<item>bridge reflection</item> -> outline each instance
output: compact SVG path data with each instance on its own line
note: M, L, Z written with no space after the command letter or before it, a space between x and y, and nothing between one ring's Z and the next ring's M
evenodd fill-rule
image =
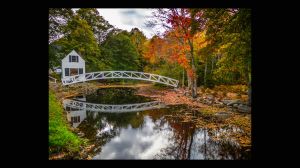
M127 104L116 105L108 104L100 104L90 103L86 102L86 97L81 97L83 98L69 99L65 99L63 102L64 107L67 112L67 117L68 121L72 123L72 126L76 128L86 117L87 115L87 111L94 112L115 113L136 112L162 108L166 106L165 104L159 101L155 101L143 103Z

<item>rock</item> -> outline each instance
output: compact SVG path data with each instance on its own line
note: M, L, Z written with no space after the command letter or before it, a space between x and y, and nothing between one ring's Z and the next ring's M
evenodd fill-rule
M226 105L231 106L235 104L239 104L242 103L240 99L238 99L234 100L228 101L230 102Z
M214 106L219 108L223 108L225 106L222 104L215 104Z
M214 104L220 104L222 103L217 100L214 100Z
M210 100L205 100L205 103L209 105L213 104L212 103L212 101Z
M244 105L240 106L238 106L237 110L240 112L247 113L251 112L251 107Z
M218 116L216 117L223 119L228 118L231 114L227 112L218 112L214 114L216 115L214 116Z
M227 105L227 104L231 102L231 100L222 100L223 103Z
M237 108L239 105L240 104L233 104L233 107Z
M212 95L207 95L207 99L212 100L214 99L214 96Z

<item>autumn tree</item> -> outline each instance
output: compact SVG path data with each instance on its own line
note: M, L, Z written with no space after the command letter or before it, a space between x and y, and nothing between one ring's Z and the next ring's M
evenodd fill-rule
M193 38L194 34L198 31L202 31L203 27L204 27L205 19L202 18L202 14L203 14L201 10L187 9L182 8L178 9L157 9L153 17L157 20L152 20L149 25L160 25L166 28L166 32L176 31L177 38L179 43L187 44L189 46L188 51L189 51L185 56L189 62L189 66L187 68L188 75L191 86L192 97L195 98L197 95L197 77L195 63L193 43Z
M144 67L144 71L162 75L177 79L181 77L181 73L183 69L176 60L169 56L172 54L170 51L175 51L172 49L173 50L169 49L172 48L175 42L166 40L166 38L162 38L158 36L154 36L150 39L146 41L144 45L144 52L143 58L146 62L146 66Z

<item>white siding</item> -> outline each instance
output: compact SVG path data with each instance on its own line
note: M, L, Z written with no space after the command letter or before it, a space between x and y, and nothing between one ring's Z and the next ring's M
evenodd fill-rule
M80 121L76 123L72 123L72 126L76 128L86 117L86 110L85 108L81 110L76 110L72 111L71 109L71 111L67 113L67 119L70 123L71 121L71 117L78 117L78 116L80 117ZM86 101L86 98L84 97L82 98L77 98L77 100ZM64 108L66 108L66 106L64 103Z
M86 117L86 110L84 109L80 110L72 111L68 113L67 114L67 118L70 123L71 121L71 117L78 117L78 116L80 117L80 121L75 123L72 123L72 126L76 128Z
M83 68L83 74L85 74L85 62L78 53L73 50L73 51L68 54L67 56L62 59L62 67L61 65L62 71L62 78L66 77L65 76L65 68ZM74 55L78 56L78 62L69 62L69 55Z

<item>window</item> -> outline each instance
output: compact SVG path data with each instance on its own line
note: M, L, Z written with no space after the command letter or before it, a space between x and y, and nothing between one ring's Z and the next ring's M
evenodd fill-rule
M83 74L83 68L79 68L79 74Z
M70 68L65 68L65 76L70 76L69 69Z
M78 62L78 56L72 55L70 55L69 58L69 62Z
M80 116L74 116L76 117L71 117L71 121L72 123L76 123L80 122Z

